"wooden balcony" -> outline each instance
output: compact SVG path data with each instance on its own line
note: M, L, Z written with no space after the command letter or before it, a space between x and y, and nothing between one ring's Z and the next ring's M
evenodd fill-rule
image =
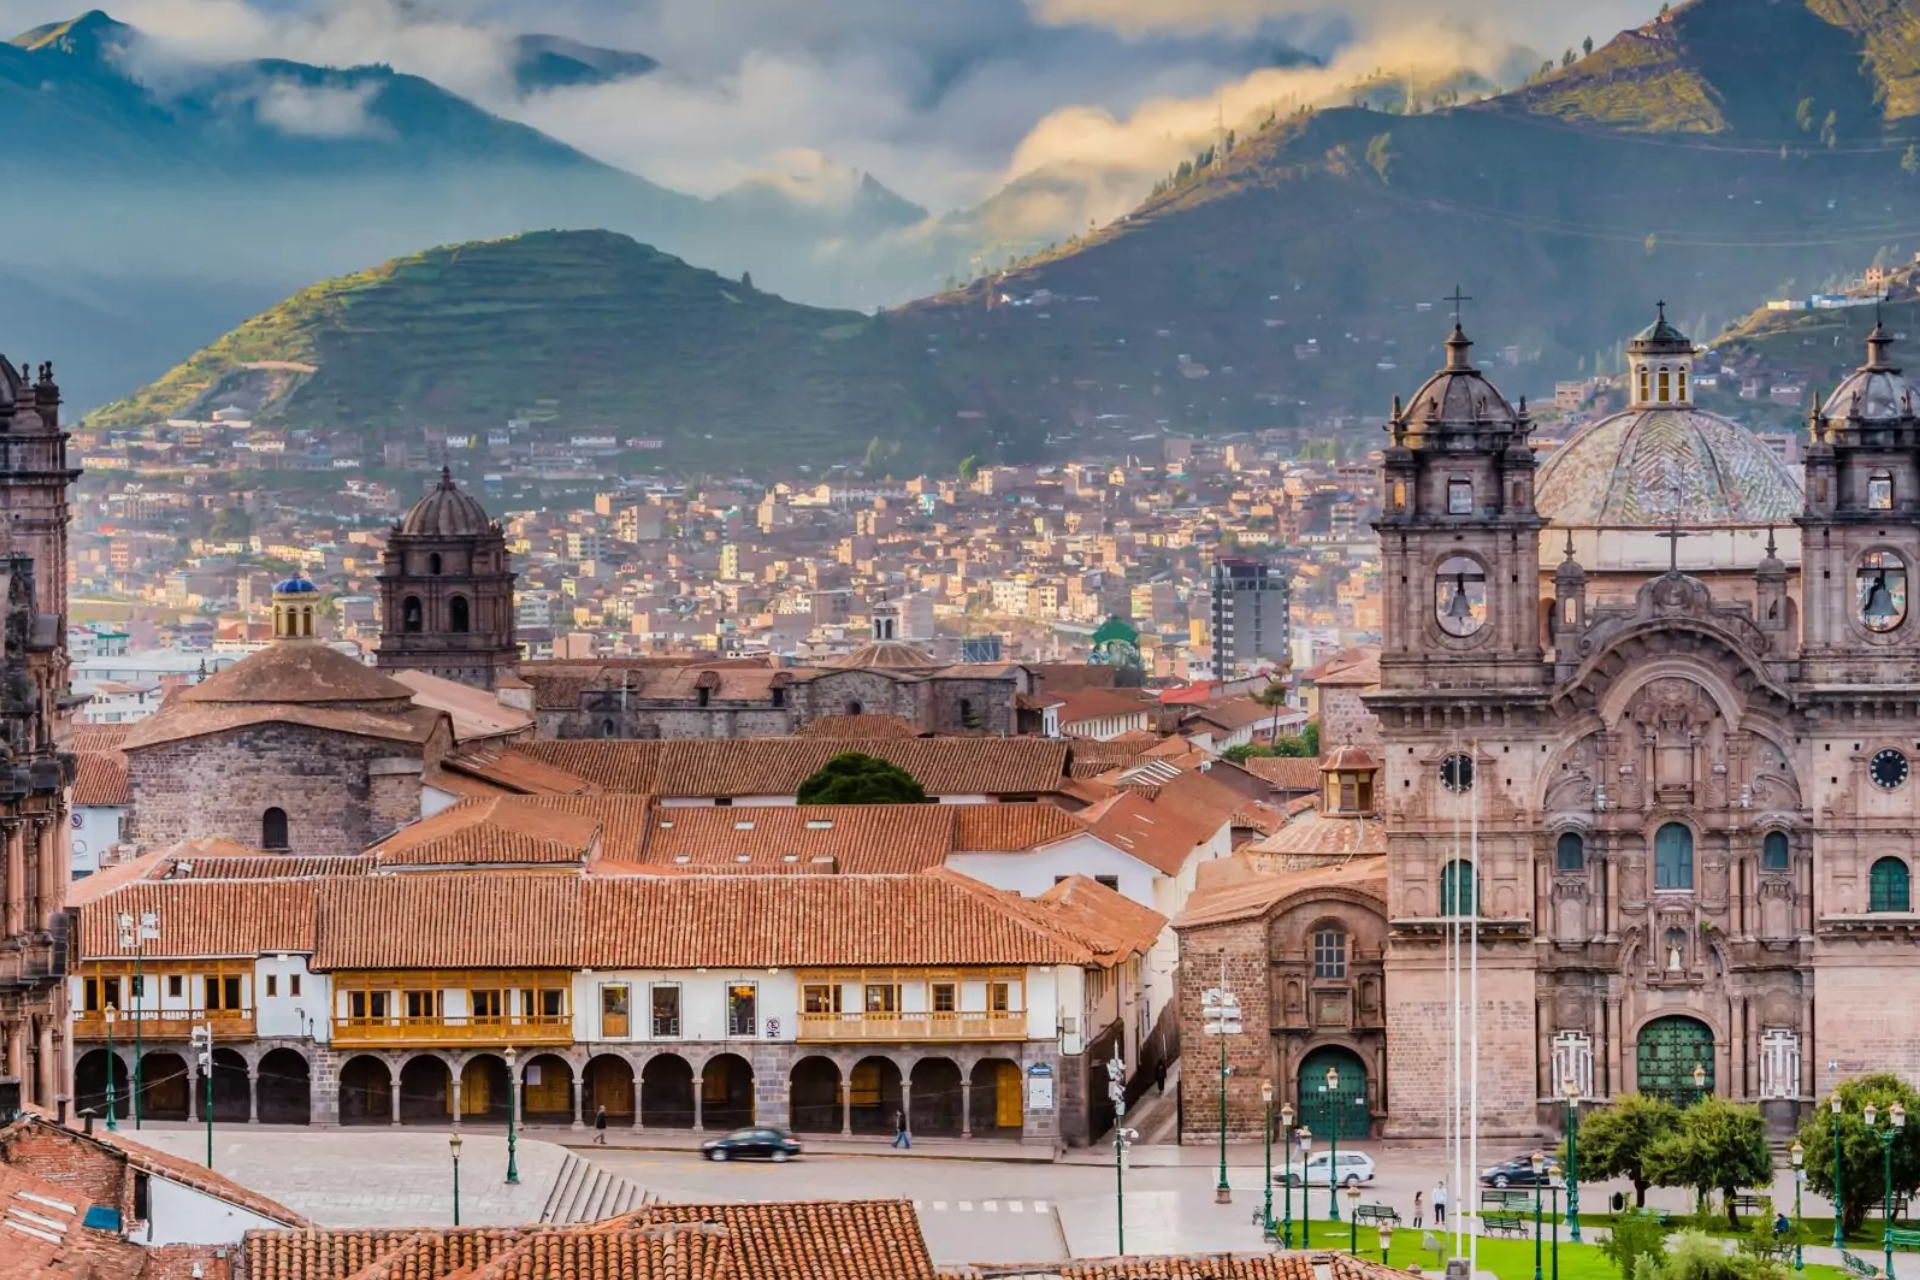
M255 1034L254 1011L250 1008L208 1011L203 1009L150 1009L124 1009L117 1014L113 1030L114 1041L132 1045L137 1038L153 1041L187 1041L194 1027L211 1023L216 1044L222 1041L253 1038ZM104 1041L109 1037L103 1011L96 1010L76 1014L72 1033L76 1040Z
M344 1048L409 1044L432 1045L540 1046L573 1044L572 1015L553 1016L533 1015L509 1018L478 1018L454 1016L422 1018L390 1017L334 1018L332 1025L332 1044Z
M1024 1012L971 1011L934 1013L802 1013L797 1037L803 1042L1021 1040L1027 1038L1027 1020Z

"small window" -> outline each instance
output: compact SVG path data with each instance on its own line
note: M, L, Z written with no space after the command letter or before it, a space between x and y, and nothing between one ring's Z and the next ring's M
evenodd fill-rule
M806 985L803 990L804 1012L811 1015L826 1015L842 1013L842 988L836 983Z
M129 978L130 988L130 998L137 1002L145 999L145 975L136 975Z
M1871 866L1869 912L1906 912L1910 910L1910 877L1908 868L1904 862L1894 857L1883 857Z
M867 1014L891 1014L898 1011L898 987L891 984L867 984L864 989L864 1009Z
M271 974L267 974L265 980L265 995L269 997L274 997L278 995L278 986L277 975Z
M184 977L180 975L169 975L167 979L167 997L172 998L184 998Z
M449 603L449 630L454 633L467 633L471 629L470 606L468 600L462 596L454 596Z
M935 1014L952 1014L957 1010L956 985L949 982L937 982L931 985L931 1008Z
M1638 370L1638 399L1643 403L1651 400L1651 375L1647 367L1643 366Z
M1867 486L1867 505L1870 510L1890 511L1893 507L1893 479L1888 471L1876 471L1870 475Z
M1097 883L1110 890L1118 892L1121 886L1118 875L1096 875L1094 878Z
M990 1011L995 1014L1005 1014L1010 1012L1010 984L1003 982L989 983L989 1001Z
M409 1019L430 1020L439 1018L441 1005L440 992L436 990L412 990L404 992L405 1016Z
M502 1016L502 992L496 989L469 990L469 998L472 1018L476 1020L485 1020L498 1021Z
M551 1023L565 1017L565 990L556 988L549 988L538 991L538 1003L539 1015L542 1020Z
M773 708L783 708L787 705L786 700L786 690L784 686L773 686L770 691L770 701Z
M429 575L438 576L442 573L442 556L438 552L429 554L428 569Z
M1670 370L1664 366L1659 369L1658 376L1659 400L1664 403L1671 399Z
M424 626L424 615L422 603L419 597L410 595L405 598L402 604L402 632L414 634L422 633Z
M1448 513L1452 515L1471 515L1474 510L1473 487L1471 479L1455 476L1448 481Z
M1475 876L1473 864L1465 859L1448 862L1442 869L1440 888L1441 912L1444 917L1475 915Z
M1682 823L1668 823L1659 828L1655 837L1655 851L1656 889L1693 889L1693 831Z
M652 1037L657 1038L672 1039L680 1036L680 988L673 984L657 984L652 989L651 997L652 1003L651 1009Z
M1684 366L1677 371L1677 400L1684 402L1688 399L1688 370Z
M1556 870L1563 872L1576 872L1584 870L1585 861L1584 850L1584 839L1576 832L1565 832L1558 837L1556 848Z
M728 1035L737 1038L755 1038L759 1035L757 1015L757 985L749 983L730 985L728 989Z
M301 975L297 974L288 975L288 994L292 997L299 997L302 993L301 988L302 984Z
M1761 868L1766 871L1785 871L1790 869L1790 848L1788 838L1784 832L1775 831L1767 834L1763 841L1761 861Z
M270 807L264 812L262 820L262 848L271 851L287 851L290 847L288 815L284 809L277 807Z
M1319 979L1342 979L1346 978L1347 952L1347 936L1343 930L1334 929L1317 930L1313 936L1314 978Z

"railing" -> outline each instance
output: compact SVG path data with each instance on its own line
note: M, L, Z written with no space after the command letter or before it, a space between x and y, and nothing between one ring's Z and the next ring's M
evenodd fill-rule
M405 1043L520 1045L572 1044L572 1015L526 1015L517 1017L479 1018L465 1016L415 1017L395 1016L334 1018L332 1025L332 1042L338 1046Z
M971 1011L934 1013L803 1013L800 1018L799 1039L803 1041L935 1040L1019 1040L1027 1037L1026 1016L1020 1012Z
M212 1010L199 1009L133 1008L118 1011L113 1029L114 1038L132 1044L137 1036L154 1040L188 1040L193 1027L212 1023L216 1040L253 1037L255 1025L254 1011L250 1008ZM104 1041L109 1037L103 1011L95 1010L75 1015L73 1031L74 1039Z

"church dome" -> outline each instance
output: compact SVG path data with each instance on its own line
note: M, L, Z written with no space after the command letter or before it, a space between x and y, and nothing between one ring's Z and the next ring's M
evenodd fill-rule
M893 670L908 671L929 669L939 665L933 657L924 650L910 643L896 640L880 640L868 643L841 657L830 660L827 665L840 669Z
M1472 363L1470 357L1471 343L1458 322L1446 342L1447 354L1445 366L1429 378L1408 404L1400 419L1405 426L1416 431L1426 424L1517 424L1521 417L1502 394Z
M4 355L0 355L0 408L11 407L17 402L19 392L23 385L21 377L12 364Z
M435 536L467 536L488 533L492 523L484 510L474 498L459 489L447 467L443 467L440 479L434 489L416 503L402 520L399 531L405 534Z
M1915 411L1913 386L1890 360L1888 350L1894 341L1882 324L1878 323L1867 341L1868 361L1844 379L1828 399L1822 411L1824 417L1837 425L1851 422L1888 423L1912 418Z
M1684 355L1693 353L1694 343L1666 318L1663 301L1657 304L1657 316L1654 322L1639 332L1629 341L1629 354L1652 355Z
M1770 449L1752 433L1727 419L1690 407L1651 407L1626 410L1581 429L1543 461L1537 476L1535 503L1539 513L1563 528L1664 529L1677 518L1686 528L1755 528L1790 524L1804 507L1802 486Z
M297 574L275 584L272 591L276 595L296 595L319 594L319 587L305 576Z

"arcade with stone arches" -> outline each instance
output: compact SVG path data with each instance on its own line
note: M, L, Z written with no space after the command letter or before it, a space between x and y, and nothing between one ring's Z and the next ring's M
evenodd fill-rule
M211 1073L201 1071L194 1050L175 1041L145 1045L136 1052L134 1045L94 1046L84 1049L75 1061L73 1098L77 1114L106 1118L110 1084L115 1121L124 1125L134 1118L137 1087L139 1118L160 1121L205 1121L210 1114L216 1124L304 1125L316 1122L310 1045L255 1042L214 1046Z

